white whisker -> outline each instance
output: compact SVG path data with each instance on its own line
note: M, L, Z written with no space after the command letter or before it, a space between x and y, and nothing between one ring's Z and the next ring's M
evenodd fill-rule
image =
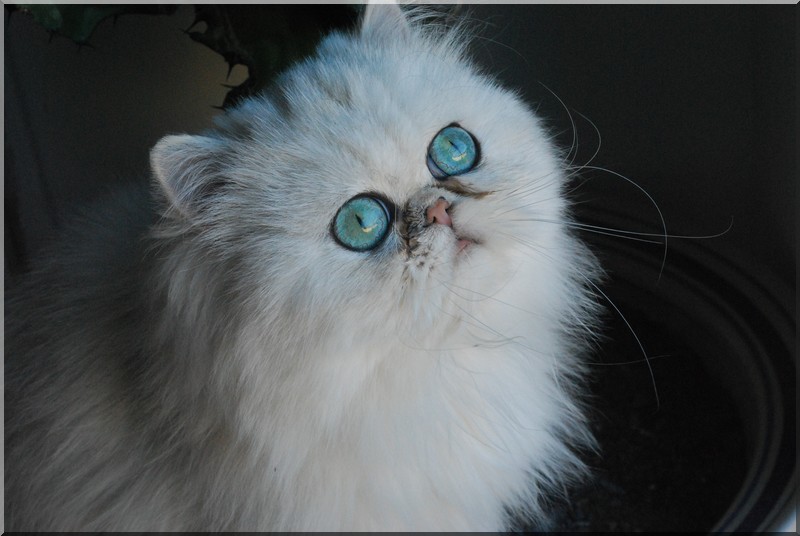
M665 268L668 246L668 236L666 223L662 211L652 196L641 186L631 179L621 174L603 167L585 165L580 167L581 170L587 169L599 171L608 173L627 182L632 185L644 194L656 210L658 214L663 232L660 236L664 238L663 244L664 248L658 279L659 282Z
M566 112L570 123L573 135L570 149L564 159L569 161L569 165L573 165L574 160L577 156L578 138L577 129L572 115L569 109L560 97L546 85L540 81L539 84L552 94L559 102Z
M595 151L592 155L583 166L588 166L598 155L600 151L602 143L602 137L600 132L598 128L593 121L583 114L577 111L574 111L590 124L593 128L597 136L598 141Z
M596 284L589 279L585 278L586 282L590 285L605 298L605 299L612 307L623 321L634 338L641 351L648 368L649 373L651 377L657 409L660 407L660 399L656 383L655 377L650 358L644 348L644 347L635 331L625 316L613 301Z
M660 399L657 388L655 378L650 359L641 341L633 328L625 316L610 297L597 285L588 277L584 273L577 272L578 275L593 289L608 302L625 324L627 328L634 338L643 356L643 360L647 363L649 373L651 377L657 407L660 407ZM506 236L531 249L536 255L553 260L547 253L545 249L539 245L531 243L516 236L506 233L502 233Z
M642 359L619 362L606 363L598 362L587 362L588 365L593 366L622 366L626 365L639 364L645 362L651 362L656 359L664 358L669 357L674 357L670 354L665 354L661 355L649 356L647 359Z

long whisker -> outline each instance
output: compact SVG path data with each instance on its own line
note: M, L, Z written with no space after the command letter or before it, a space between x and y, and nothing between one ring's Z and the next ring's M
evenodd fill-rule
M413 345L408 341L398 337L398 341L404 346L412 350L431 352L454 351L459 351L470 347L470 345L447 347L424 347L416 345ZM455 315L449 312L442 307L434 304L440 313L451 317L455 319L462 320L466 325L470 325L480 329L480 328L485 327L465 319L460 319ZM501 341L491 341L498 345Z
M588 166L598 155L600 151L602 143L602 137L599 129L594 122L590 120L587 116L576 110L575 113L579 115L591 125L595 132L597 137L597 146L594 153L592 155L583 166Z
M501 216L524 209L554 200L561 200L561 195L557 193L550 198L542 198L536 199L524 204L514 206L501 212L495 212L495 216ZM536 192L533 190L529 191L521 192L520 197L525 197ZM548 185L542 185L541 189L545 188Z
M577 156L577 151L578 141L576 123L575 125L574 119L569 109L560 97L546 85L540 81L538 83L554 96L565 110L569 119L571 125L573 136L571 145L569 151L564 159L569 161L569 165L573 165L574 160Z
M657 211L663 231L661 235L664 239L663 243L664 247L660 271L659 272L658 281L660 281L662 275L665 267L668 247L668 236L666 223L662 212L658 205L650 194L641 186L629 178L621 174L603 167L586 165L588 166L581 166L581 170L586 169L599 171L608 173L627 182L635 187L645 195Z
M539 177L535 180L510 189L498 188L496 192L505 194L509 197L520 197L524 198L530 195L546 188L553 184L556 179L556 172L552 172ZM512 211L517 209L515 208L510 210Z
M650 240L635 237L658 237L663 239L664 235L660 233L648 233L600 226L571 221L561 221L535 217L533 218L519 218L509 219L509 221L526 221L548 223L565 226L593 233L627 239L656 244L661 244L663 241ZM725 235L732 229L733 223L733 217L727 228L723 231L719 233L708 235L680 235L668 234L667 236L672 239L709 239L718 238Z
M473 321L471 322L465 320L468 324L477 327L482 328L498 338L494 340L485 339L484 344L486 347L490 344L499 346L506 344L515 344L532 352L539 355L546 355L541 351L521 341L522 337L510 337L500 332L479 319L452 299L448 300L467 317ZM466 300L466 298L452 289L449 284L441 281L437 279L450 293L459 298ZM491 299L507 305L511 307L519 308L494 297L484 295L487 299ZM469 292L475 292L468 289L463 289ZM509 280L513 279L512 275Z
M585 230L599 230L608 231L616 233L644 237L644 236L657 237L664 237L665 235L661 233L648 233L605 227L577 222L558 222L551 220L535 219L535 221L540 221L552 223L562 223L574 227L578 227ZM666 234L666 236L672 239L709 239L718 238L728 233L731 229L733 225L733 217L729 225L725 230L719 233L708 235L682 235Z
M503 300L501 300L493 295L486 294L461 286L450 283L443 283L446 288L451 291L460 298L467 301L474 301L491 300L506 306L534 316L545 316L540 313L536 313L530 310L518 306ZM474 300L457 293L454 289L462 290L480 297Z
M547 253L541 246L531 242L522 239L517 236L507 233L499 232L508 238L517 242L522 246L532 251L521 251L524 253L531 255L535 255L546 258L553 261L552 256ZM595 329L586 323L580 315L573 319L584 329L586 333L594 333ZM587 278L586 275L581 273L582 277Z
M660 408L660 399L650 358L647 354L638 336L625 316L613 301L595 283L581 274L581 277L599 293L603 296L616 312L623 321L634 338L641 351L648 368L649 373L652 381L655 399L657 408Z
M592 232L596 234L604 235L647 243L657 244L661 244L661 241L651 240L644 238L640 238L636 236L625 236L628 235L639 235L640 233L630 231L621 230L610 228L597 227L574 222L550 220L535 218L515 218L508 221L528 221L535 222L550 223L578 229L583 231ZM644 236L663 236L658 234L641 233Z
M652 362L653 360L663 358L670 357L674 357L669 354L662 354L664 355L648 356L647 360L643 359L634 360L622 362L602 363L604 362L588 362L587 364L591 366L620 366L636 364L642 363L648 361Z
M481 321L454 301L450 300L451 303L456 307L465 315L482 326L487 331L497 336L499 340L493 341L497 344L506 344L513 343L520 344L517 337L509 337L501 333L484 322ZM527 348L527 346L523 345L522 346Z
M625 316L614 302L605 292L588 277L584 273L577 272L577 274L601 296L607 301L626 325L640 349L647 366L652 382L657 408L660 408L660 399L656 383L655 377L649 357L641 341L633 328ZM507 236L532 249L538 254L550 258L543 249L509 234L503 233Z

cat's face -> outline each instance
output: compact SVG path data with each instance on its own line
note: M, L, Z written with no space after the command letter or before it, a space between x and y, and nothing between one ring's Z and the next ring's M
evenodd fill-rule
M250 100L221 119L220 130L207 136L166 137L153 151L153 167L188 234L196 244L234 268L225 276L235 279L241 297L268 315L304 320L312 330L349 330L354 338L437 337L465 322L478 330L504 310L497 304L546 310L556 299L564 255L555 223L563 217L562 175L559 159L534 116L517 98L466 64L448 36L427 36L408 24L397 7L371 7L357 36L330 35L321 45L317 56L287 72L263 98Z

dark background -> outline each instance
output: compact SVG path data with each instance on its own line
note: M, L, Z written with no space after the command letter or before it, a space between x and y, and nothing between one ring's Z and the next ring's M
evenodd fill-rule
M733 227L725 237L711 241L711 246L733 255L756 259L793 284L795 278L796 152L796 6L511 6L473 6L476 18L492 22L488 35L499 43L483 42L481 58L500 67L501 79L522 90L559 132L565 146L573 139L564 108L541 84L547 85L570 109L582 113L595 124L602 138L602 147L593 164L621 173L642 186L658 202L666 220L668 232L679 235L711 235L725 230L733 217ZM608 174L591 173L584 199L649 221L658 233L658 215L641 192ZM574 114L580 146L576 164L586 163L597 147L597 134L586 120Z

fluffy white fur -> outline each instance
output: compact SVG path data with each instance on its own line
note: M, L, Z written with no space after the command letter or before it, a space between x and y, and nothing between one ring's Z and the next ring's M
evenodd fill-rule
M583 369L579 357L589 335L594 305L586 284L598 273L593 258L567 230L563 162L537 120L519 99L473 69L464 58L462 32L414 21L396 6L369 6L358 33L328 35L314 57L286 72L264 96L247 101L221 118L217 129L200 136L167 136L152 151L157 217L150 221L147 194L126 191L96 209L70 232L7 304L6 529L20 530L502 530L509 508L524 508L537 519L546 518L543 497L583 470L573 448L590 443L576 395ZM381 248L361 254L341 247L330 235L330 223L343 202L361 192L379 192L405 211ZM433 135L455 121L475 135L482 149L480 166L445 185L431 178L425 155ZM440 195L451 203L452 227L435 224L417 229L413 252L408 246L406 225ZM458 254L457 238L475 241Z

